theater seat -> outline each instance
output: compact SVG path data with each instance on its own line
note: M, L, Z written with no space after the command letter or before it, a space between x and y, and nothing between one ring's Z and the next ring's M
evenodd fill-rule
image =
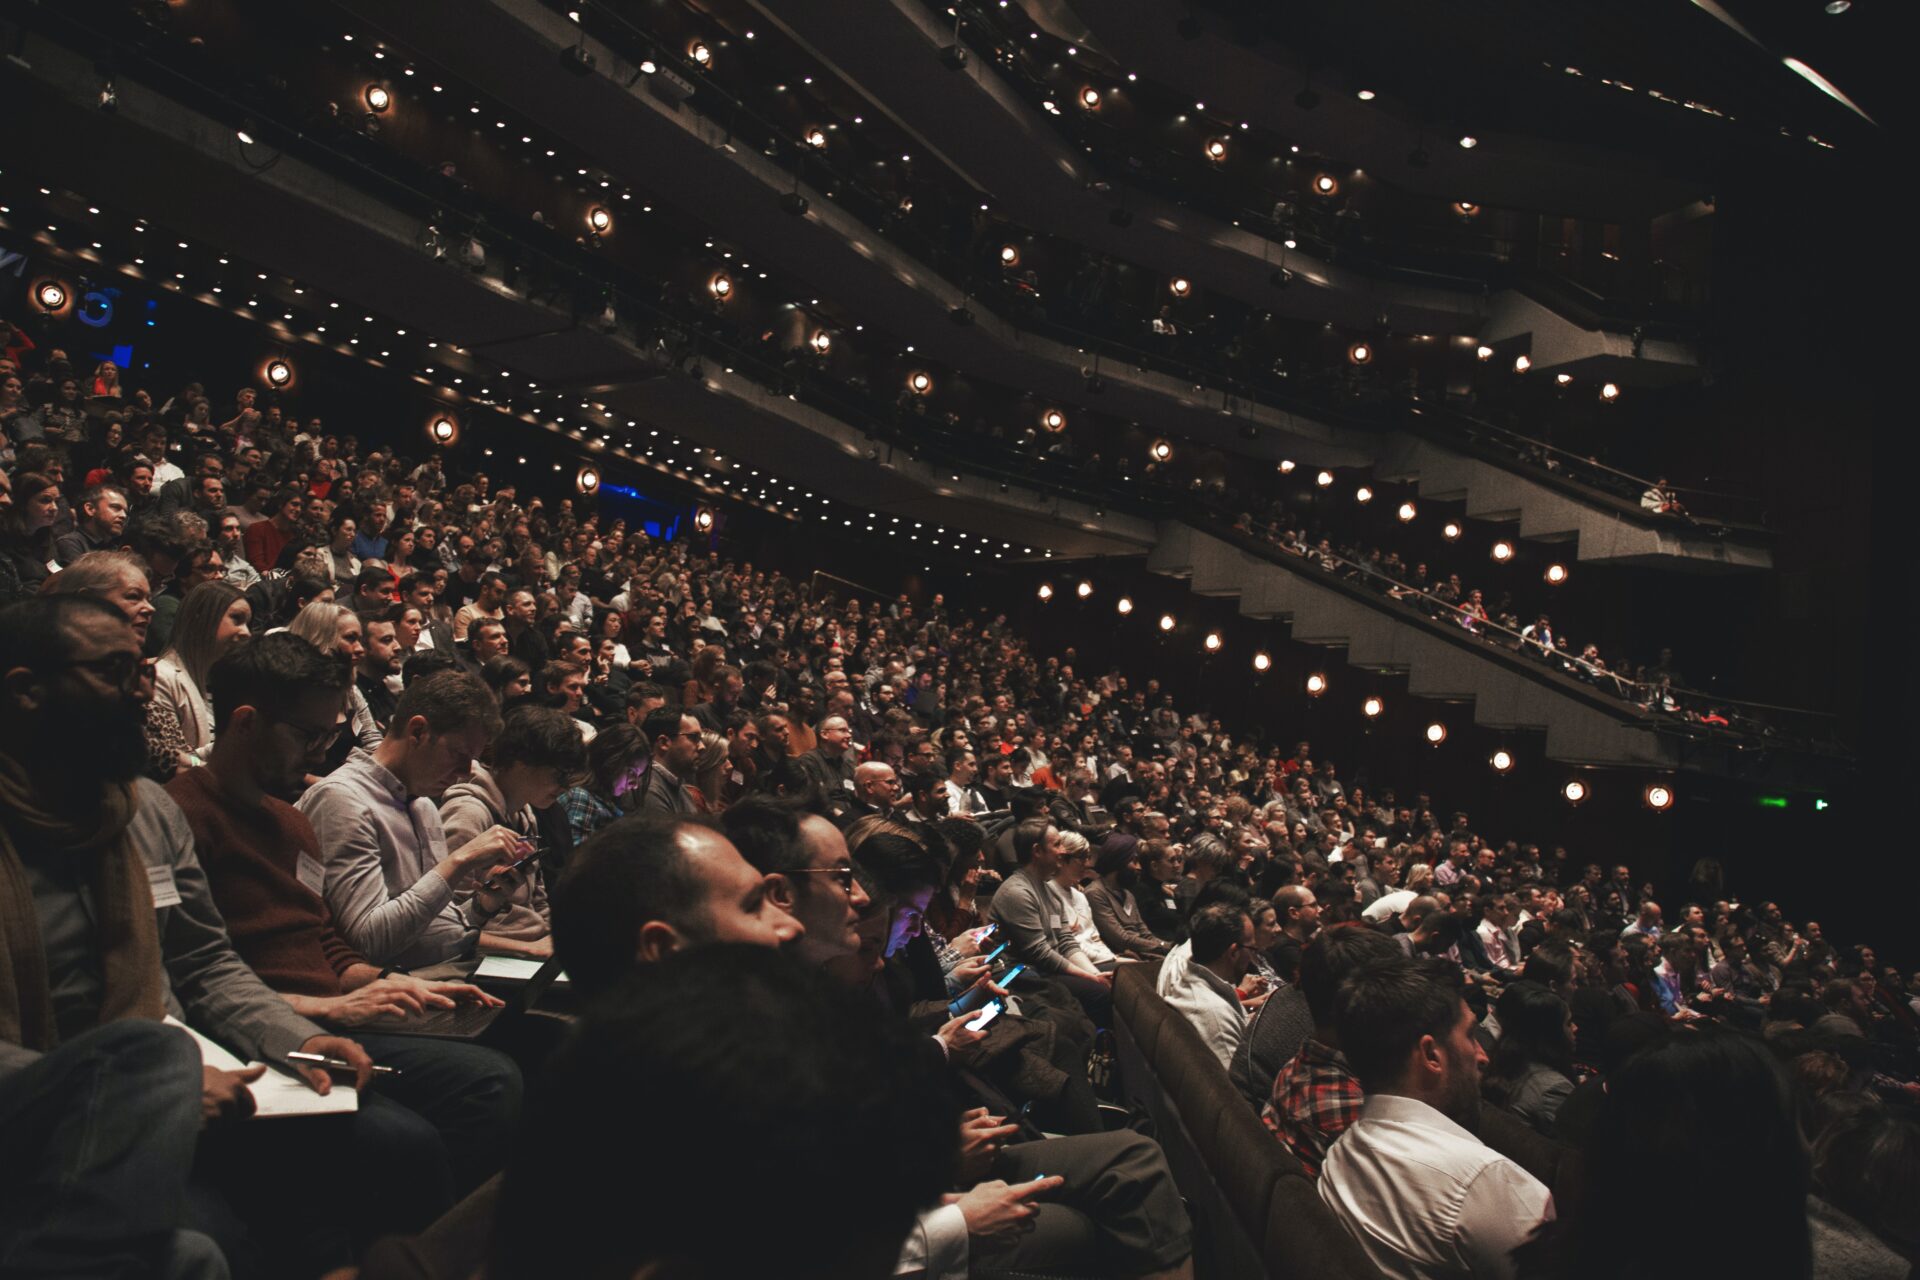
M1525 1121L1509 1112L1489 1104L1482 1107L1477 1134L1487 1146L1508 1157L1549 1188L1558 1207L1578 1204L1582 1163L1578 1151L1541 1134Z
M481 1185L420 1234L412 1237L388 1237L375 1243L363 1256L356 1280L469 1280L478 1274L484 1262L503 1179L498 1175Z

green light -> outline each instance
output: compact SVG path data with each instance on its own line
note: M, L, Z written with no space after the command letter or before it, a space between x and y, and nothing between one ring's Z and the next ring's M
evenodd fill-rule
M1788 799L1784 796L1777 796L1768 795L1759 797L1758 804L1762 807L1784 809L1788 807Z
M1829 802L1823 798L1816 798L1814 802L1814 807L1817 812L1823 812L1829 808Z

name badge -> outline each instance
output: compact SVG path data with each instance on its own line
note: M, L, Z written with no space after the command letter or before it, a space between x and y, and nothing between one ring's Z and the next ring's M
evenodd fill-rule
M854 792L854 782L850 779L843 779L843 789L849 792Z
M745 785L745 780L743 773L738 770L733 770L730 775L733 785Z
M171 867L163 865L148 865L146 871L150 884L152 900L156 910L180 905L182 899Z
M324 867L320 861L308 854L302 852L297 857L296 874L299 882L317 896L322 896L324 884Z

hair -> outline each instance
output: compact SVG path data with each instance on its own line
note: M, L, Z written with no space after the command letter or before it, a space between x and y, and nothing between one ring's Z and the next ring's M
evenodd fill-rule
M1911 1115L1898 1115L1869 1100L1852 1114L1836 1120L1815 1141L1812 1152L1813 1181L1821 1198L1894 1243L1895 1247L1910 1254L1920 1242L1920 1128Z
M67 659L72 650L71 631L86 616L98 616L124 623L124 614L109 602L90 594L68 593L27 598L0 609L0 672L21 667L41 674L52 670Z
M435 648L414 651L402 661L402 685L403 689L419 680L448 671L462 671L463 667L455 656L447 651Z
M670 701L667 689L660 685L652 682L639 682L632 685L626 694L625 705L629 708L637 708L652 700Z
M1334 1005L1334 1025L1339 1035L1342 1049L1365 1092L1374 1093L1393 1086L1403 1075L1410 1054L1425 1036L1445 1040L1459 1019L1462 999L1456 974L1452 984L1440 979L1434 967L1401 960L1397 963L1367 964L1348 975L1339 988Z
M110 493L119 495L125 501L127 496L125 489L117 483L98 483L81 492L77 505L81 507L96 504L106 495Z
M797 1280L837 1280L892 1256L922 1206L934 1203L949 1178L958 1132L956 1106L938 1069L906 1047L904 1034L863 1004L769 949L722 945L699 948L634 973L582 1024L553 1062L505 1173L502 1201L516 1210L499 1216L485 1271L497 1280L628 1277L663 1261L677 1274L712 1276L779 1275ZM711 1231L714 1189L721 1186L754 1206L753 1230ZM583 1141L653 1154L609 1171L575 1158Z
M1237 904L1216 902L1200 908L1193 913L1188 927L1193 960L1200 964L1208 964L1222 957L1233 945L1242 942L1245 924L1250 918L1247 908Z
M923 890L938 890L944 877L939 860L911 835L895 829L898 824L878 825L848 845L856 865L882 893L891 898L902 898Z
M624 817L600 829L574 850L551 897L551 921L555 950L579 994L589 998L613 986L636 965L636 949L641 927L650 921L663 921L682 931L693 929L705 896L697 872L685 857L682 830L707 824L683 818L647 814Z
M287 630L326 653L334 654L338 648L341 623L349 619L358 620L358 615L346 606L329 602L316 601L305 606L288 625Z
M531 677L530 665L518 658L502 655L486 660L478 673L497 698L504 698L506 689L524 676Z
M586 669L579 664L565 659L556 659L543 664L539 673L540 689L550 691L557 688L572 676L586 674Z
M1338 925L1321 928L1302 951L1298 982L1314 1022L1318 1027L1332 1026L1338 988L1345 978L1363 965L1375 963L1389 964L1402 961L1398 946L1387 936L1360 925Z
M247 598L241 589L224 580L197 584L187 592L179 608L171 635L168 653L176 659L197 688L206 693L208 672L215 659L215 638L222 621L234 603Z
M41 588L42 592L49 595L82 594L101 597L112 591L125 576L132 575L145 584L148 580L147 566L143 558L134 552L122 550L100 550L85 553L69 565L46 579Z
M1521 975L1524 980L1555 989L1564 988L1571 980L1575 971L1575 960L1572 948L1564 942L1542 941L1528 954Z
M805 866L810 857L800 830L800 819L805 812L792 802L763 795L750 795L729 806L719 817L719 828L734 844L748 863L763 874L789 874Z
M479 727L490 740L499 734L502 726L497 702L480 678L462 672L448 670L409 684L400 695L389 722L389 734L403 733L414 717L426 720L429 732L437 736Z
M684 707L668 705L656 708L647 714L642 723L641 730L650 751L656 748L660 738L671 738L681 732L681 720L689 716Z
M1021 821L1014 826L1011 843L1017 862L1022 866L1027 865L1044 839L1046 832L1054 826L1049 818L1032 818Z
M50 489L59 490L59 483L44 474L36 472L20 472L12 478L12 487L14 502L13 508L8 514L8 526L17 531L25 531L25 511L30 499Z
M1495 1005L1501 1033L1493 1055L1491 1074L1506 1085L1517 1081L1531 1064L1545 1065L1567 1076L1572 1076L1571 1046L1567 1028L1568 1008L1565 1001L1545 985L1523 979L1507 984Z
M587 752L577 724L572 717L559 710L535 705L521 705L506 714L500 732L492 745L492 764L496 771L514 764L553 771L569 779L585 773Z
M640 761L648 758L648 747L639 730L628 724L614 724L599 732L587 747L587 778L584 786L606 799L612 799L614 785Z
M224 731L236 709L250 705L273 716L282 715L296 700L314 693L343 694L352 678L347 665L290 632L276 632L235 648L213 663L207 675L207 692L215 712L215 732Z

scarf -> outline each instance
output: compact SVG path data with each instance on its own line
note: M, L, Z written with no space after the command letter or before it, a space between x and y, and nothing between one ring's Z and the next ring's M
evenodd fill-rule
M24 770L11 756L0 755L0 1040L45 1053L58 1044L45 951L30 884L14 842L17 835L37 846L50 846L84 866L92 896L102 980L100 1024L130 1017L160 1020L165 1014L162 960L154 904L142 857L124 835L138 805L131 783L107 785L97 807L75 821L40 808Z

